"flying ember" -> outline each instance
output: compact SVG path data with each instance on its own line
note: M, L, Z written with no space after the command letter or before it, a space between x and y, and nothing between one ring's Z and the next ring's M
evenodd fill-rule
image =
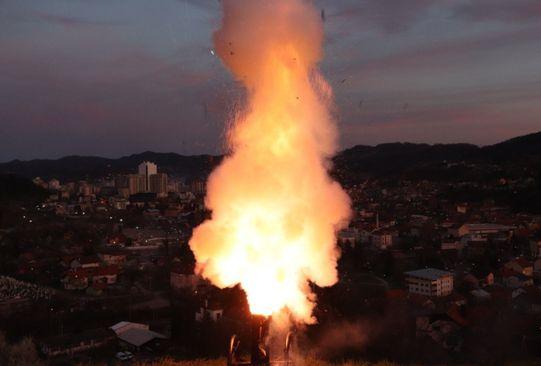
M333 92L316 67L322 56L323 29L320 13L304 0L258 1L234 1L224 0L222 26L214 35L215 50L225 65L246 88L245 106L232 123L228 133L228 145L231 152L210 176L207 185L206 204L213 216L194 230L190 245L196 257L199 271L216 285L223 288L240 284L246 293L252 314L271 315L287 308L298 321L313 322L312 312L315 298L309 287L310 281L320 286L330 286L337 281L336 264L339 254L336 244L336 231L347 225L350 213L350 200L340 186L329 177L330 157L335 153L337 132L329 111Z

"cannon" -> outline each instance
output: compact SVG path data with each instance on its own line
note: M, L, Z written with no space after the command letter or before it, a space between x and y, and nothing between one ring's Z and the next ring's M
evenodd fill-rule
M290 351L294 335L291 331L287 333L284 345L283 353L283 357L278 359L271 359L270 354L269 339L269 329L271 317L258 316L252 315L251 322L250 356L249 360L244 360L240 357L239 352L240 341L236 335L231 336L228 352L227 366L266 366L275 365L294 366L290 356Z

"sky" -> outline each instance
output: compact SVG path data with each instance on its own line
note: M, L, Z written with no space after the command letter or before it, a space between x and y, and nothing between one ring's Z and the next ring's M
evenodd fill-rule
M213 53L211 35L220 26L221 8L218 0L0 0L0 162L15 159L56 158L68 155L90 155L118 157L148 150L186 154L217 153L223 152L225 128L242 95L241 88ZM320 67L335 92L334 114L340 129L340 148L346 148L358 144L373 145L386 142L467 143L487 145L513 137L541 130L541 0L315 0L313 5L324 12L325 55Z

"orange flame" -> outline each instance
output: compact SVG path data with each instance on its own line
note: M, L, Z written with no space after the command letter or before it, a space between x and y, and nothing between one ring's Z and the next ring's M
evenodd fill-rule
M335 243L335 232L346 225L350 214L349 199L341 187L328 176L329 160L336 148L336 130L328 109L332 91L315 66L321 57L322 23L314 8L303 0L253 1L225 1L223 5L224 15L221 28L214 35L216 50L225 64L247 88L247 106L230 129L229 145L232 152L211 175L207 184L206 206L212 210L212 218L195 229L190 244L198 263L198 270L216 285L223 288L239 284L246 292L251 312L255 314L270 315L286 308L300 321L313 322L312 313L315 297L310 291L308 280L320 286L330 286L337 281L336 262L339 256Z

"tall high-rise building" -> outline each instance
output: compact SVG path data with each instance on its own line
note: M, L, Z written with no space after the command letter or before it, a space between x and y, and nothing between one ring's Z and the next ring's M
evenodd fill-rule
M168 192L168 178L166 173L157 173L157 165L151 162L145 161L138 166L138 174L134 174L120 175L115 178L114 185L120 195L124 197L138 193L149 192L155 193L159 196L165 196Z
M138 166L138 171L139 175L143 175L145 178L145 182L144 191L147 192L151 191L150 186L150 176L157 174L157 165L151 162L145 161Z
M193 193L198 194L204 194L206 189L206 185L205 181L195 179L197 180L193 180L190 185L190 189Z
M158 174L151 175L150 178L150 191L157 194L158 198L160 196L164 196L167 194L168 188L168 179L167 174L163 173L156 173Z
M130 174L128 175L127 176L127 187L129 190L129 194L131 195L142 192L146 191L146 178L143 176L139 174Z
M145 176L137 174L130 174L126 175L120 175L115 178L115 186L119 191L122 196L127 196L145 191Z

